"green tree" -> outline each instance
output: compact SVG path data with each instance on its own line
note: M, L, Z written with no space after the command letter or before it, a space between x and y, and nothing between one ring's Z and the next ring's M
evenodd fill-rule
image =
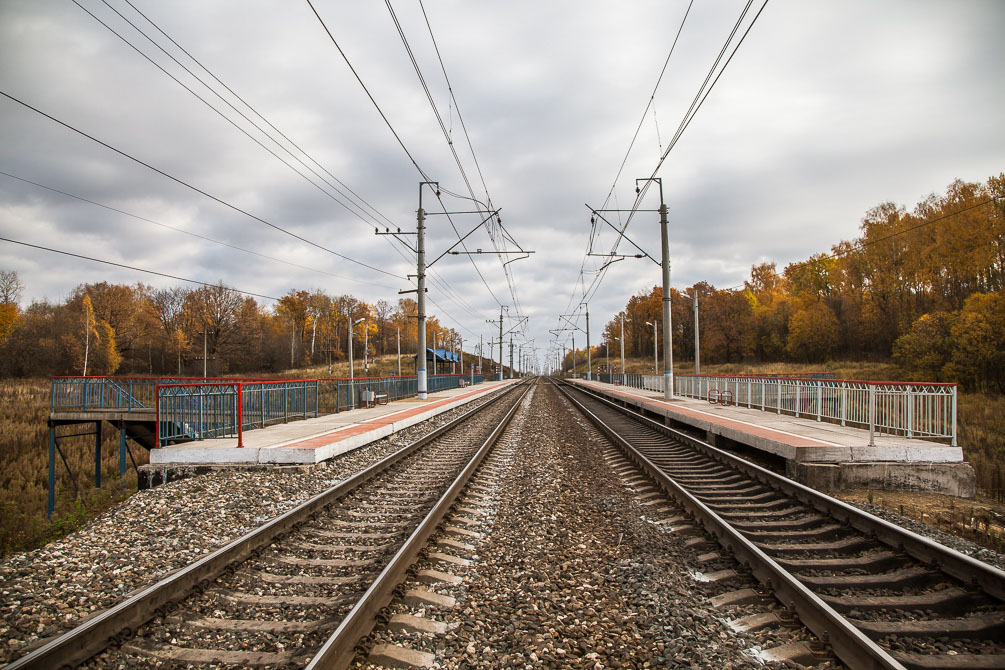
M952 327L955 319L952 314L945 312L937 312L929 314L924 314L913 323L910 330L895 341L893 348L894 361L902 368L921 377L926 381L943 381L947 373L946 367L952 358L954 346L952 335Z

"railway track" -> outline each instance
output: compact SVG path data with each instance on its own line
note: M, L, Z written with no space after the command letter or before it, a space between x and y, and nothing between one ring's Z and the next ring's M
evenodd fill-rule
M74 667L86 663L95 667L189 667L207 666L343 668L353 659L359 639L368 634L431 535L516 412L530 385L522 384L437 429L381 461L109 609L6 666L10 669Z
M567 397L642 470L701 523L736 560L852 668L979 670L1005 667L1005 572L997 569L723 451L577 387L561 385Z

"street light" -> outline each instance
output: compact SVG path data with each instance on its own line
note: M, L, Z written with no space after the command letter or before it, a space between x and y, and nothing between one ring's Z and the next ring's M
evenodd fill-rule
M658 375L658 346L657 325L655 322L651 322L647 321L646 324L652 326L654 330L654 375Z
M349 364L350 380L354 378L353 348L353 327L364 321L364 317L354 321L350 321L348 343Z
M624 323L626 319L623 313L620 315L621 319L621 336L620 341L621 363L621 367L622 385L625 385L625 364L624 341Z
M694 296L691 296L685 293L683 295L692 301L694 313L695 350L695 373L696 375L700 374L700 348L699 331L698 308L698 296L697 289L694 287Z

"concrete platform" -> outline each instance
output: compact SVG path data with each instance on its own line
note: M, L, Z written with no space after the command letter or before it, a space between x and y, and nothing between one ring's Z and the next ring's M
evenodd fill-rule
M593 381L573 380L576 384L589 387L625 404L665 418L669 425L704 434L705 440L715 446L726 448L741 446L785 459L787 476L824 491L866 487L884 490L927 490L973 499L976 492L975 475L970 465L964 462L962 448L929 441L898 436L876 435L875 446L869 446L869 434L867 430L826 422L734 406L713 405L701 400L681 397L666 403L660 393Z
M370 408L363 408L246 431L244 435L244 448L237 448L237 438L211 439L152 449L150 453L150 465L154 468L170 466L281 464L315 464L374 441L451 409L468 403L519 380L484 381L478 385L431 393L426 401L409 398Z

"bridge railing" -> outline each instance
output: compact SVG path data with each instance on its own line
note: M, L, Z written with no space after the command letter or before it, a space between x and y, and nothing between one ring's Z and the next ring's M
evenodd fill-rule
M177 442L237 436L239 447L243 447L243 432L272 424L349 410L360 405L364 390L387 395L388 401L417 395L417 379L413 377L379 377L348 379L263 380L232 380L190 383L169 383L157 385L155 389L156 405L157 447ZM427 378L428 391L434 391L455 388L470 381L471 375L438 375ZM483 381L483 375L474 375L475 384Z
M155 390L158 385L173 384L218 382L223 383L237 381L233 379L167 377L60 376L52 378L50 412L74 411L153 409L155 402Z
M874 445L876 433L914 438L948 439L953 446L957 445L957 384L882 382L847 380L804 379L746 376L675 375L675 395L707 400L729 396L731 404L750 408L854 426L869 429L870 445Z

